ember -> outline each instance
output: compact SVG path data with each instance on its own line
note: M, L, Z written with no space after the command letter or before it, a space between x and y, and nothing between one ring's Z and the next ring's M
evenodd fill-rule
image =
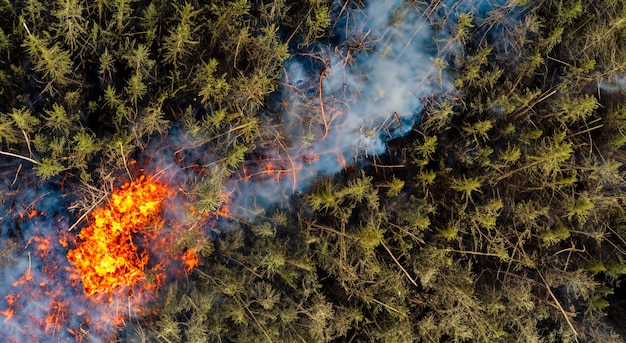
M91 224L80 232L78 242L75 249L69 251L67 255L68 259L79 271L86 295L91 296L99 292L109 294L115 291L117 287L132 287L139 282L145 279L144 269L148 263L148 253L138 251L132 237L139 232L144 232L152 227L162 225L157 215L161 211L162 205L161 200L167 192L167 187L142 177L131 184L126 184L121 188L113 192L108 206L94 210Z

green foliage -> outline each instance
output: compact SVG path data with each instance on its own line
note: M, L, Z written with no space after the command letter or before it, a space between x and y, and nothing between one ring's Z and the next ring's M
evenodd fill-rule
M200 65L193 82L194 86L198 88L198 96L201 96L201 102L205 105L212 103L220 104L229 91L230 87L225 79L225 75L219 78L214 77L217 70L218 60L212 59L207 62Z
M589 309L596 311L603 311L607 309L611 304L606 300L606 296L614 294L614 290L611 288L602 286L595 290L594 294L590 300Z
M279 1L268 4L226 0L206 5L193 1L178 3L125 0L86 2L79 0L63 0L47 2L29 0L19 6L7 3L2 13L9 16L0 30L0 52L7 53L8 61L0 63L0 80L4 77L0 94L9 117L0 121L0 138L10 151L29 151L23 155L55 162L53 168L41 166L39 173L47 177L59 173L86 176L95 172L93 166L125 173L124 160L133 153L146 148L149 142L168 132L171 124L185 118L195 147L201 146L221 154L220 166L235 169L259 137L257 111L275 87L274 81L290 54L283 36L291 29L294 35L307 35L304 25L296 25L286 3ZM299 9L320 13L324 3L304 3ZM36 112L32 111L33 99L24 95L42 93ZM179 106L193 110L191 115L183 114ZM205 125L204 118L209 118L210 126Z
M404 181L394 177L386 186L388 189L386 193L387 196L395 196L399 194L401 194L400 193L404 187L405 183Z
M356 238L360 245L365 251L369 253L373 252L373 249L379 246L383 240L384 236L382 231L378 228L370 226L366 226L368 227L363 228L356 233Z
M430 160L433 154L435 153L437 145L437 136L430 137L424 137L424 142L414 147L414 152L422 158L427 159L425 160Z
M57 20L57 31L60 36L63 37L63 42L69 47L71 51L75 51L78 47L78 43L82 43L80 37L86 35L85 24L85 19L83 15L85 8L79 0L61 0L57 5L58 7L53 11L53 15Z
M331 19L329 13L329 9L327 5L322 1L310 1L313 5L309 15L306 17L306 21L307 35L305 39L305 45L312 43L318 39L323 37L327 28L331 25Z
M2 115L0 118L0 140L7 144L14 144L19 141L19 137L15 129L13 121L9 116Z
M586 196L582 195L574 199L570 200L568 204L566 204L566 209L569 219L572 219L574 217L580 222L584 222L588 216L590 211L594 208L594 205Z
M47 180L57 175L66 169L63 166L59 161L50 159L44 159L39 164L34 167L36 174L44 180Z
M196 10L192 4L187 2L182 6L173 5L177 14L178 25L169 29L168 35L164 37L162 46L164 62L171 63L176 67L179 60L193 53L192 46L199 44L199 41L193 39L198 27L192 27L196 18L201 12L200 10Z
M473 139L476 140L479 138L483 140L483 141L487 139L488 135L488 131L493 127L491 121L486 120L484 121L479 121L476 123L463 127L463 131L468 134L473 136Z
M606 273L608 278L612 280L616 280L621 277L621 276L626 275L626 260L625 260L620 256L617 260L609 261L606 268Z
M19 109L15 109L9 114L16 128L22 131L27 133L31 133L35 131L36 126L40 123L39 119L34 116L25 108L21 108Z
M521 156L521 149L518 147L514 146L512 147L509 143L506 150L502 152L500 156L504 163L509 164L513 164L519 160Z
M436 131L440 131L443 129L448 127L451 117L454 113L452 104L445 102L442 103L427 109L426 118L422 124L425 129L429 129L431 128Z
M559 104L560 109L564 112L564 121L569 124L579 121L583 121L587 119L599 105L598 101L593 95L586 94L581 97L574 98L572 99L568 97L563 99Z
M563 163L570 159L574 151L571 143L565 140L566 132L562 131L557 133L552 137L543 139L537 147L536 152L532 155L527 157L527 161L530 162L529 167L540 172L550 178L555 178L560 173L563 166Z
M23 44L31 60L34 65L34 69L42 75L48 82L44 90L48 92L55 92L55 86L61 88L70 84L71 79L70 77L73 71L73 65L70 53L58 43L51 44L48 39L38 37L29 31Z
M455 31L453 41L461 43L465 43L470 37L471 30L469 30L475 26L472 22L472 15L467 13L461 13L458 17L455 26Z
M543 242L549 245L565 240L570 237L570 231L565 228L564 226L559 226L556 230L552 231L547 231L541 234L541 238Z
M193 184L191 199L197 211L207 213L214 211L223 203L222 184L223 181L217 175L213 175L213 177L204 178Z
M464 175L462 179L453 179L451 184L451 188L461 194L462 199L466 200L472 200L472 194L475 192L480 192L481 183L479 179L473 178L467 179Z
M317 186L316 190L309 194L308 202L314 211L324 211L333 210L337 209L338 205L338 200L333 189L332 181L327 180L322 182Z
M68 136L69 130L72 124L73 124L73 120L68 116L64 107L60 105L55 103L50 110L45 111L46 117L44 117L46 122L45 126L55 132L58 132Z

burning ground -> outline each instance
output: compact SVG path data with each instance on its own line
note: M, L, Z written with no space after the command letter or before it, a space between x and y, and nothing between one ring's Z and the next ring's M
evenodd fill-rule
M3 271L7 283L3 289L3 336L13 342L68 341L95 341L114 337L114 332L127 320L137 317L156 296L164 282L185 274L198 264L198 257L192 247L181 245L182 236L194 228L175 226L165 222L162 216L168 211L182 212L180 208L164 210L168 205L167 198L175 198L168 185L140 176L132 182L128 182L113 190L99 206L89 213L86 226L76 235L68 229L75 229L77 225L69 226L68 216L54 210L56 203L46 206L45 197L36 199L26 208L17 202L6 216L15 218L21 232L26 232L26 246L20 249L16 243L7 243L4 249L19 249L28 261L20 261L18 255L8 251L5 256L16 261L7 261L10 266ZM66 197L65 191L49 192L44 196Z

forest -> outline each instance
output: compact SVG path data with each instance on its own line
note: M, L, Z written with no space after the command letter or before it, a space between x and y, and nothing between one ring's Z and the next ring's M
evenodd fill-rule
M618 342L626 338L626 0L92 0L4 0L0 8L0 342L22 342Z

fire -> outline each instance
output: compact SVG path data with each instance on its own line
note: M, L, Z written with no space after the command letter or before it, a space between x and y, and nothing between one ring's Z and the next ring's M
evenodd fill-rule
M147 279L144 270L148 263L149 257L145 251L139 252L133 238L137 233L146 232L163 224L158 215L162 208L162 199L169 190L166 186L142 177L131 184L127 183L119 189L113 191L109 205L95 210L91 215L92 220L89 226L83 229L78 236L79 240L75 248L67 252L67 259L78 269L83 285L85 294L91 296L97 293L111 294L119 287L126 287L131 288L139 282Z
M15 309L13 308L7 308L7 309L0 311L0 315L1 314L5 316L4 322L5 320L5 322L9 320L13 317L15 313Z
M186 270L189 272L190 271L199 264L198 254L197 256L196 252L191 249L190 249L186 251L182 257L183 261L184 262L186 266Z
M228 195L224 194L224 203L220 210L209 213L200 213L190 206L184 192L176 192L180 185L153 180L149 177L141 177L113 191L107 203L90 213L87 224L78 235L72 235L66 228L70 227L71 218L43 212L33 204L25 210L14 214L26 227L31 227L22 255L23 263L15 265L11 271L15 276L0 293L0 342L85 341L94 338L110 341L115 339L117 330L128 320L141 317L157 298L160 287L168 281L188 276L201 262L200 253L210 238L206 235L219 216L229 216Z

